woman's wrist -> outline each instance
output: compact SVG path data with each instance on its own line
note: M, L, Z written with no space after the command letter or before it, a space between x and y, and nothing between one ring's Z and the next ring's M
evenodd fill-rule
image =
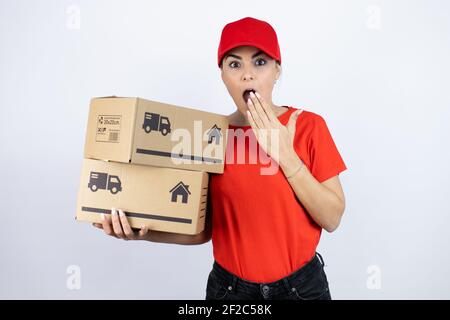
M294 172L290 174L287 174L285 175L288 180L293 178L293 177L297 175L297 173L301 171L301 170L304 166L304 165L303 161Z
M304 165L303 161L300 159L296 153L289 155L289 157L285 157L286 160L284 162L280 163L280 165L286 178L289 179L293 178L298 172L300 172Z

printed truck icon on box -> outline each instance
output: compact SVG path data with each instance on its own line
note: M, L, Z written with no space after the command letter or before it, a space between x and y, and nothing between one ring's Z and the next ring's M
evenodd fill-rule
M165 136L169 133L171 132L171 125L169 120L168 117L162 116L160 114L154 113L145 112L144 121L142 128L144 129L146 133L150 133L152 130L159 131L161 132L163 136Z
M90 172L90 177L89 181L88 186L91 190L91 191L95 192L99 189L103 189L108 190L113 194L115 194L122 190L120 178L116 175L109 175L103 172Z

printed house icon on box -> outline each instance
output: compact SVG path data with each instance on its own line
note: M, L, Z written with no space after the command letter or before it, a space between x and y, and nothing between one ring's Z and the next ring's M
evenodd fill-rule
M214 126L208 130L207 135L208 133L208 144L211 144L213 139L215 139L216 145L220 144L221 132L221 128L219 128L215 123Z
M169 191L171 193L172 193L171 201L173 202L177 202L177 199L180 194L182 197L182 203L187 203L188 199L188 195L190 195L191 194L188 188L189 186L190 185L185 185L181 180L176 186Z

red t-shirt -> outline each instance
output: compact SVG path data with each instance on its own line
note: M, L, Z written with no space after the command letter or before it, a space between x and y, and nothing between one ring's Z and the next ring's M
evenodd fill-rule
M260 147L250 126L235 126L230 124L228 132L227 147L223 174L210 174L209 203L212 210L213 227L212 232L213 255L215 260L228 271L243 279L254 282L273 282L290 274L305 264L314 256L323 229L315 223L301 204L280 168L273 174L262 174L261 168L273 167L268 156ZM297 119L294 143L294 149L315 178L322 182L344 171L346 167L336 147L325 121L320 115L304 110ZM290 108L277 118L285 126L290 116L297 108ZM245 161L239 161L239 156L245 149ZM257 147L252 146L252 138Z

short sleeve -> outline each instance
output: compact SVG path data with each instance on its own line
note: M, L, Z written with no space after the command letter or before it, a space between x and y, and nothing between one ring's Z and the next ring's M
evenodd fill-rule
M320 182L322 182L337 175L341 172L347 169L347 168L336 146L325 121L321 116L316 114L313 124L312 131L308 143L308 148L310 159L310 170L312 175Z

